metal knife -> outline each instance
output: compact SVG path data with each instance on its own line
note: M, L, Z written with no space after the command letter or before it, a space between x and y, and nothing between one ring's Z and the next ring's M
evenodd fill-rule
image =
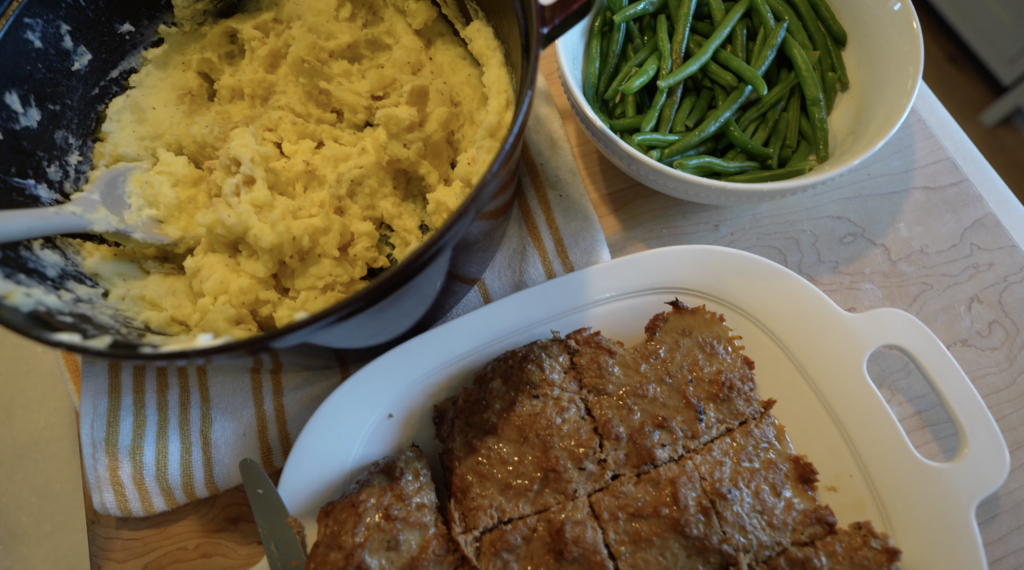
M301 570L305 565L306 556L305 547L297 532L288 522L290 515L275 487L265 472L256 461L246 458L240 462L239 469L269 565L271 570Z

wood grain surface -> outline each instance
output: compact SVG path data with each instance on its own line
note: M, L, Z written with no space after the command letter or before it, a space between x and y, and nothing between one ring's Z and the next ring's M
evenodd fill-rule
M676 200L638 184L603 158L578 125L559 86L553 54L550 48L542 57L541 70L551 86L579 166L614 257L658 247L682 244L712 244L745 250L784 265L816 285L843 308L856 312L891 306L916 315L942 340L978 389L1001 428L1011 452L1013 467L1008 483L978 507L977 517L992 570L1024 569L1024 377L1024 255L920 115L913 111L893 138L874 157L837 182L808 195L757 205L718 208ZM90 543L94 568L248 568L261 557L261 549L243 493L237 489L150 519L128 520L89 515ZM899 354L879 352L869 361L869 372L922 455L940 462L954 456L958 441L954 424L917 370Z

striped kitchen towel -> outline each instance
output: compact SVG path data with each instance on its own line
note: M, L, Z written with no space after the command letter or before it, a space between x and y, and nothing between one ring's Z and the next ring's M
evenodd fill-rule
M241 484L237 464L244 457L257 458L268 473L282 466L296 436L315 409L359 364L339 359L325 366L325 348L304 347L262 354L242 361L183 367L126 364L60 353L72 393L79 398L81 448L85 475L94 508L100 513L126 517L149 516ZM487 273L444 320L454 318L519 290L610 258L604 236L583 184L558 111L543 77L539 77L532 114L527 127L520 174L509 229Z

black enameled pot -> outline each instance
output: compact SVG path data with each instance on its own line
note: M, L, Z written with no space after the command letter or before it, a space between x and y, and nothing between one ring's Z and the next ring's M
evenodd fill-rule
M503 236L514 201L522 143L542 48L586 15L590 0L561 0L548 7L534 1L477 0L504 45L517 96L511 131L486 175L450 220L411 256L375 279L368 287L333 306L302 321L240 341L167 353L139 352L145 330L128 315L116 314L107 304L106 319L41 309L25 313L0 302L0 324L28 337L53 346L100 357L133 360L202 360L309 343L347 351L376 353L428 327L458 303L487 268ZM81 186L90 167L92 143L105 106L125 89L125 81L134 70L121 65L134 53L153 45L156 27L169 19L171 1L79 0L25 0L15 7L11 0L0 1L0 209L32 207L62 201ZM0 299L11 296L11 286L30 286L43 294L70 295L74 284L96 287L91 278L49 238L39 246L23 243L0 246ZM75 338L91 339L107 334L115 336L108 346L83 344ZM65 258L65 266L56 271L42 261L53 254Z

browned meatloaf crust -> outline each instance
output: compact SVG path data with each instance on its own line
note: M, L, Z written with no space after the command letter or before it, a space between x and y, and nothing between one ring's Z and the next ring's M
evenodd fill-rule
M818 504L816 491L817 471L804 457L795 454L782 426L776 421L769 411L774 402L768 401L762 418L747 423L702 449L694 459L704 490L713 505L726 540L726 549L741 563L748 561L761 562L794 544L804 544L830 534L836 525L831 508Z
M547 569L586 570L613 570L613 563L606 552L601 531L585 497L542 513L499 526L481 537L480 544L479 565L485 570Z
M839 528L836 533L804 546L795 546L759 567L760 570L896 570L900 557L900 552L885 533L876 532L871 522L858 522L850 525L848 530Z
M724 323L723 317L702 307L691 308L676 300L670 311L656 315L645 328L647 341L631 348L586 329L573 332L566 337L574 344L573 364L579 373L586 403L595 418L612 474L635 473L677 458L700 447L743 422L760 416L760 401L756 393L752 361L741 352L740 339Z
M438 511L438 503L427 460L417 447L413 446L374 463L368 472L361 475L340 498L324 506L317 516L318 536L307 559L306 570L332 570L382 568L398 570L455 570L462 562L462 558L446 530Z
M591 493L605 484L608 478L594 425L581 399L577 374L572 370L568 342L558 337L535 342L503 354L492 361L452 399L436 407L434 420L437 439L442 443L441 460L449 496L448 515L451 532L464 546L473 543L479 534L501 523L535 514Z

